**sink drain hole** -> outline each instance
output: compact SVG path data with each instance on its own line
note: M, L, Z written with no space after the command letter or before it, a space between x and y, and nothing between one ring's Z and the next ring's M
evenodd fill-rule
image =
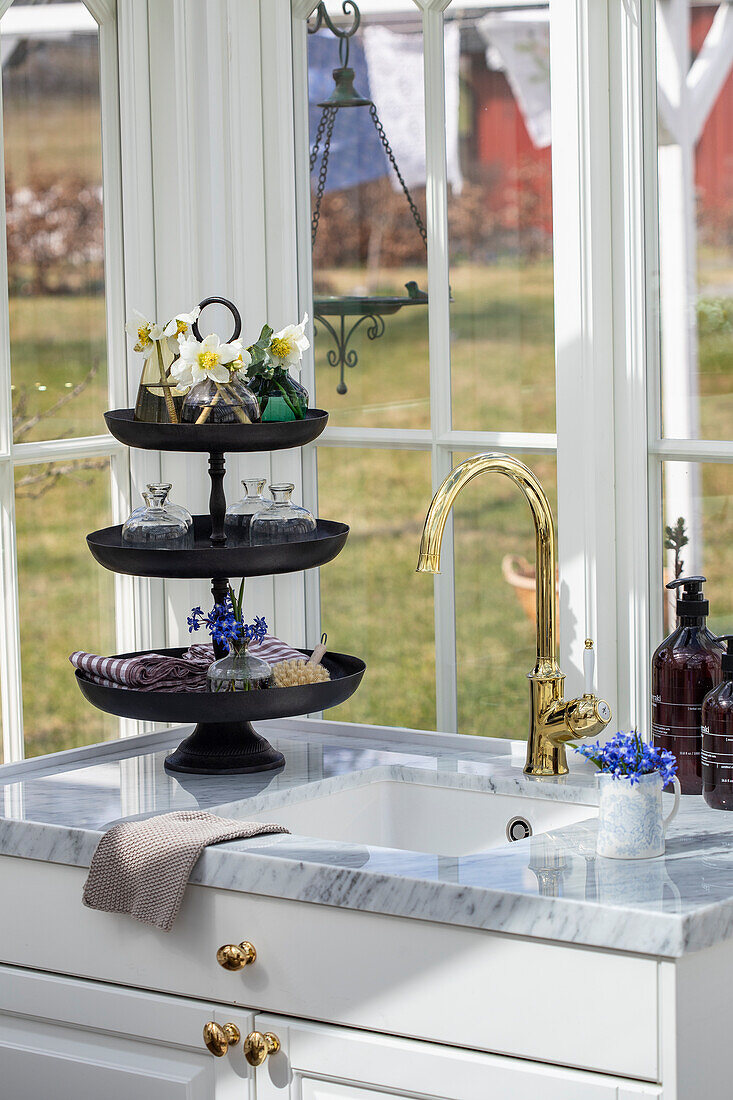
M533 831L529 822L524 818L520 816L516 816L509 820L506 827L506 833L507 839L511 842L525 839L532 836Z

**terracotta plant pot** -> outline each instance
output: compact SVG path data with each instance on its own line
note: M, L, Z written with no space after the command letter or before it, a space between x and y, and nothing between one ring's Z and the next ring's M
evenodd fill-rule
M521 608L530 622L534 623L536 616L536 593L535 566L521 556L508 554L502 560L502 573L505 581L513 587ZM675 620L674 601L669 598L669 593L665 591L664 610L665 631L669 633ZM664 585L672 578L671 570L664 568Z
M513 587L521 608L529 621L534 624L536 620L536 583L535 566L519 555L506 554L502 560L502 573L506 582ZM558 587L556 582L556 597Z

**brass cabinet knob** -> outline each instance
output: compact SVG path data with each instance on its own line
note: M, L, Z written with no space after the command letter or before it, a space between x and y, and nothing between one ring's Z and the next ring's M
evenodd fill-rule
M243 1048L245 1057L248 1063L254 1067L262 1065L269 1055L277 1053L280 1049L281 1044L277 1036L271 1032L261 1033L255 1030L245 1038Z
M239 944L225 944L217 950L217 960L220 966L229 971L237 971L256 961L257 954L255 948L249 941L243 941Z
M234 1046L239 1043L241 1036L239 1028L234 1023L227 1023L223 1025L210 1021L205 1024L203 1030L203 1036L206 1047L215 1057L221 1057L226 1054L230 1046Z

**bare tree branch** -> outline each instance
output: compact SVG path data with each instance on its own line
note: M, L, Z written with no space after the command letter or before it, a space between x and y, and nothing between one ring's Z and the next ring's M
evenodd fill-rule
M25 388L17 392L13 409L13 430L14 442L19 442L39 423L46 419L52 418L59 411L76 398L88 387L99 371L99 360L96 359L86 376L75 386L49 407L30 417L26 415L28 394Z
M37 499L53 487L62 477L68 477L83 484L88 483L90 479L76 476L82 471L90 471L101 470L107 467L109 458L91 458L80 460L74 460L67 463L53 462L34 468L34 472L26 474L16 482L16 496L33 499Z

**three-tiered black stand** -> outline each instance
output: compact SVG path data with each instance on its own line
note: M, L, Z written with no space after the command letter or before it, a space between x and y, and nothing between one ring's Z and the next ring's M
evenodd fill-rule
M124 445L152 450L208 453L211 488L208 516L194 516L194 547L180 550L138 548L122 542L120 525L93 532L86 538L93 557L103 566L117 573L154 578L210 578L215 603L225 600L230 577L248 577L295 572L324 565L336 557L346 542L349 529L345 524L318 519L315 533L303 541L269 545L235 545L228 543L224 529L226 502L224 491L225 453L269 451L303 446L320 436L329 417L325 411L309 409L304 420L247 424L154 424L134 420L133 410L118 410L104 414L109 430ZM75 676L86 699L101 710L121 717L158 722L197 723L193 732L166 760L166 767L173 771L202 774L227 774L266 771L284 766L284 757L251 727L252 721L296 716L334 707L349 698L357 688L365 670L364 662L353 656L329 652L322 662L331 674L330 681L292 687L240 692L212 693L143 691L95 683L79 669ZM163 655L182 656L184 648L156 650Z

